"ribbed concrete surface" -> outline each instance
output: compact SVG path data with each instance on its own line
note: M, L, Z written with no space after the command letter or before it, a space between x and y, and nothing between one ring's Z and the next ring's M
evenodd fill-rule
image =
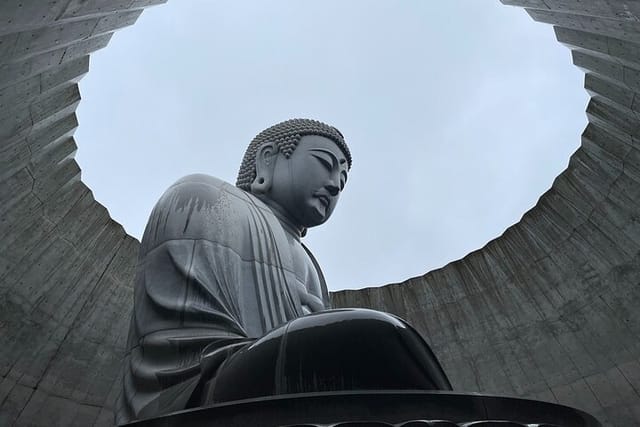
M80 99L77 82L89 68L89 53L106 46L114 30L134 23L144 7L161 1L106 0L102 1L27 1L1 0L0 8L0 242L0 426L11 425L113 425L112 405L119 388L117 375L126 337L131 300L130 282L134 266L138 242L126 234L121 226L111 219L106 209L94 200L92 193L80 180L80 170L73 158L76 147L72 134L78 125L74 113Z
M640 2L633 0L501 0L504 4L526 7L533 19L554 25L558 39L573 50L574 63L586 71L586 87L593 96L587 110L590 122L568 168L523 220L482 249L427 275L382 288L334 293L335 305L372 307L397 313L416 325L433 344L456 388L536 397L577 406L616 426L640 426L640 155L638 138L640 123ZM73 158L75 144L72 135L77 123L74 112L80 98L76 82L88 69L90 53L107 45L112 31L135 22L143 8L165 0L81 0L29 1L3 0L0 4L0 370L0 425L112 425L112 403L119 389L118 373L131 303L131 281L138 243L113 221L80 180L80 171Z

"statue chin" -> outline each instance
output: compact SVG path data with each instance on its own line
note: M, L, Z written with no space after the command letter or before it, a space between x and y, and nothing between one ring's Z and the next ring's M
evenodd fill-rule
M314 227L320 225L324 223L328 220L328 216L326 214L326 208L318 203L314 203L306 212L305 218L302 222L304 227L309 228Z

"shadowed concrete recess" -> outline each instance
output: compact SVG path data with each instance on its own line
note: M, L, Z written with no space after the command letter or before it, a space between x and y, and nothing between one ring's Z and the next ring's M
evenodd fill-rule
M640 140L640 5L637 0L502 0L503 4L524 7L534 20L553 25L558 40L572 49L573 63L585 71L585 87L592 96L587 109L589 123L567 168L521 221L479 250L440 269L385 287L335 292L334 306L371 308L392 312L408 320L428 339L456 389L529 397L566 404L591 412L605 424L619 427L640 425ZM0 425L112 425L114 400L121 387L118 376L132 305L131 284L139 243L124 232L81 181L79 168L74 159L76 118L74 112L80 99L77 82L89 70L89 53L106 46L114 30L133 24L145 8L165 0L80 0L30 1L2 0L0 8Z

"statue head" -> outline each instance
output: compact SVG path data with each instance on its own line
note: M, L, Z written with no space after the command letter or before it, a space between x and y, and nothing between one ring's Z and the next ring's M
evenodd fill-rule
M342 135L336 128L315 120L303 119L291 119L275 125L259 133L252 141L246 151L237 179L236 186L255 195L282 213L297 226L306 228L321 224L329 218L337 203L340 193L346 184L347 174L352 162L351 155Z

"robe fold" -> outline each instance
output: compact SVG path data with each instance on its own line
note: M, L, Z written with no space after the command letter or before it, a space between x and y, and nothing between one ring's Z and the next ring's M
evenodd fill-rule
M116 423L122 423L200 405L196 397L206 381L214 376L219 366L237 351L278 326L304 315L300 286L297 282L290 240L278 219L266 205L250 194L218 179L204 175L192 175L179 180L165 192L153 210L142 239L134 288L135 300L124 363L123 390L116 407ZM327 288L315 261L308 252L320 280L322 295L317 296L325 309L329 307Z

